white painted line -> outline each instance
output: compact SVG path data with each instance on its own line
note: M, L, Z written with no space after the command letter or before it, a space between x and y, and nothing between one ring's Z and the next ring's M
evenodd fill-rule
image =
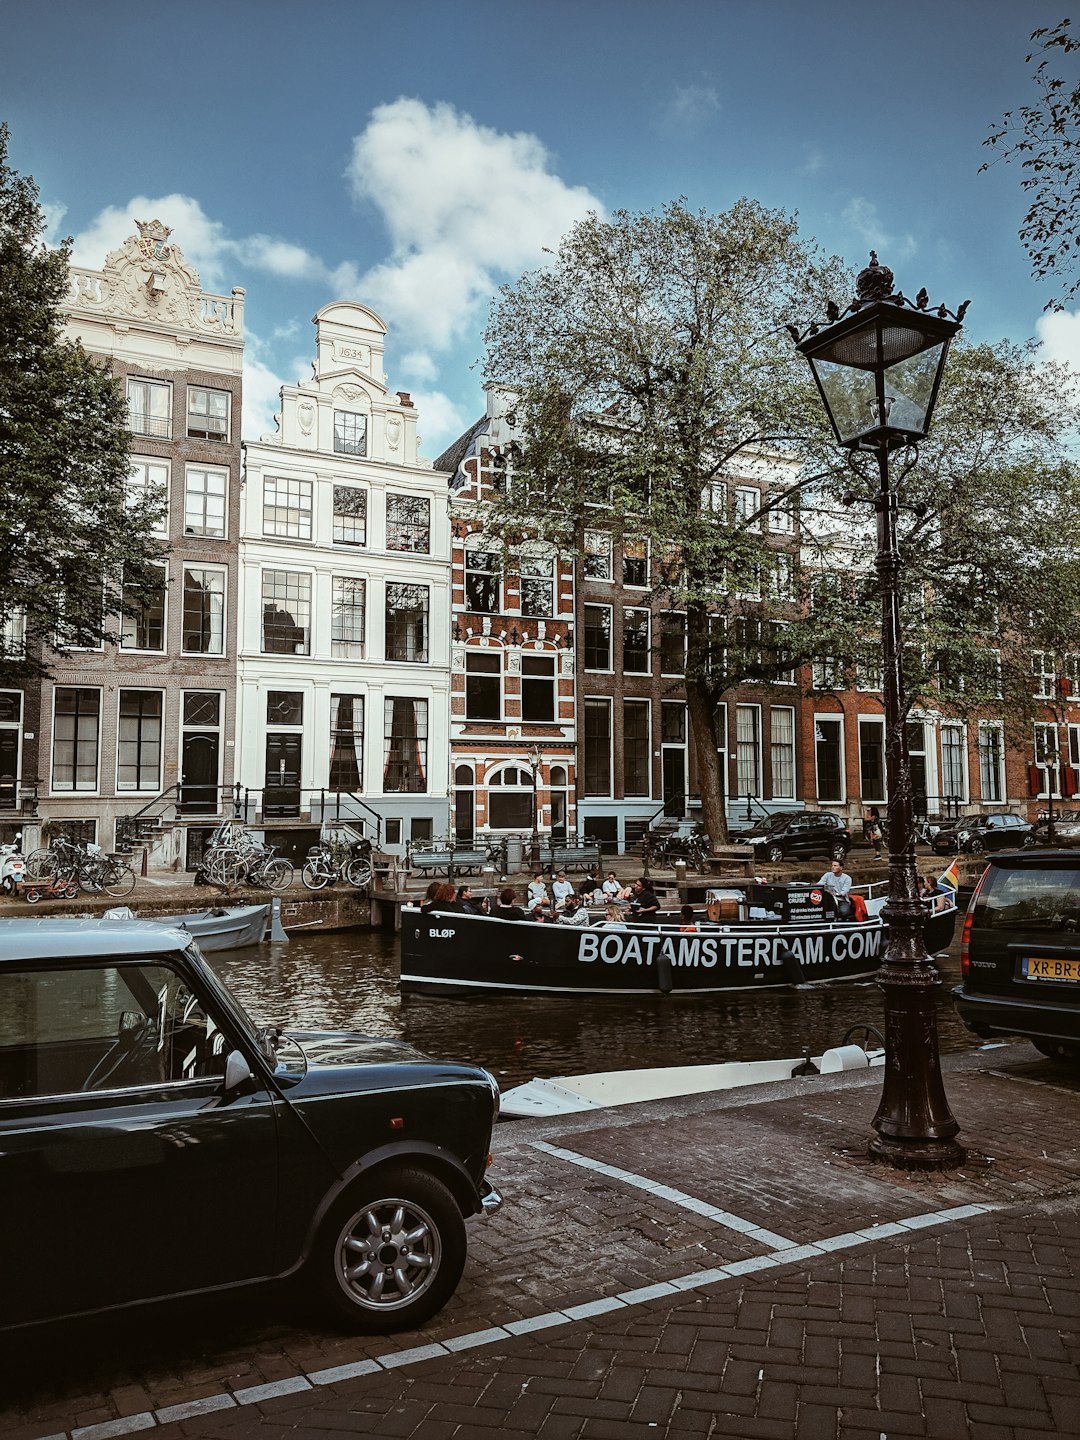
M566 1325L585 1319L720 1284L743 1275L786 1267L799 1261L861 1246L880 1239L890 1239L941 1224L991 1213L997 1206L974 1204L911 1216L902 1221L884 1223L798 1245L789 1240L769 1254L744 1259L598 1299L434 1343L313 1372L266 1384L208 1397L50 1436L43 1440L105 1440L206 1413L258 1403L263 1400L349 1380L501 1342L508 1339ZM581 1162L583 1158L534 1142L539 1147ZM596 1166L619 1179L627 1172Z
M648 1179L642 1176L542 1141L534 1141L532 1147L544 1153L629 1185L675 1205L714 1220L717 1224L753 1239L769 1248L780 1249L791 1247L795 1242L760 1227L753 1222L725 1211L677 1189Z
M313 1372L309 1372L307 1377L314 1386L330 1385L381 1371L382 1367L375 1360L365 1360L344 1364Z
M310 1389L311 1385L306 1376L299 1375L256 1386L239 1389L233 1392L238 1405L257 1404L266 1400Z
M162 1425L234 1407L236 1403L232 1396L225 1394L220 1394L201 1399L164 1407L155 1412L157 1423Z

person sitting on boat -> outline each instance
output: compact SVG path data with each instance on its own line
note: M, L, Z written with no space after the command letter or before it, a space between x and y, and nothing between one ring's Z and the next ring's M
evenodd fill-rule
M695 921L695 913L693 907L688 904L683 904L680 910L680 920L679 933L697 933L698 927Z
M526 916L525 912L516 902L516 892L513 887L505 887L499 892L497 904L492 909L491 913L494 918L509 920L524 920Z
M605 903L624 902L630 897L627 889L621 885L614 871L609 871L607 876L601 888L605 899Z
M430 904L430 911L440 913L461 913L457 901L457 889L452 883L446 882L439 885Z
M824 874L818 882L818 887L831 893L839 899L847 898L852 884L852 878L845 870L843 860L833 860L829 871Z
M548 895L547 887L541 872L537 871L528 886L526 899L529 906L535 900L542 898L547 899Z
M580 927L589 925L589 915L586 907L580 903L576 896L571 895L565 902L562 913L556 917L557 923L565 926Z
M587 872L578 888L578 896L583 903L594 903L596 895L601 891L600 883L591 867Z
M599 922L595 928L624 931L628 930L621 907L613 902L606 906L605 919Z
M567 880L565 872L559 871L552 885L552 893L555 910L560 911L564 908L567 901L574 893L573 884Z
M534 921L543 922L552 922L555 918L552 912L550 900L545 896L531 901L527 906L527 918Z
M434 901L440 886L440 882L436 881L432 881L427 887L424 898L421 902L419 907L422 913L429 913L434 907Z
M648 880L643 877L634 882L630 902L632 914L638 919L655 920L659 912L659 902Z
M480 900L472 896L470 884L462 884L457 888L456 897L457 909L464 914L479 914L484 913L482 904Z

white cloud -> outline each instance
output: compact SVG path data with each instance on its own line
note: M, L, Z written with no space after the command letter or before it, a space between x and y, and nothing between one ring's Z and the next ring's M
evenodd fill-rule
M463 416L458 406L440 390L412 392L411 397L418 410L418 429L422 442L422 451L433 458L455 439L462 434L471 422Z
M882 263L892 265L894 261L907 259L914 255L918 247L914 238L909 234L898 236L890 234L885 228L879 216L877 206L863 197L853 197L842 212L842 220L861 237L868 248L876 250Z
M444 349L464 333L502 278L541 262L545 247L554 247L564 233L590 210L602 211L600 201L583 187L570 187L550 170L551 155L534 135L498 133L445 103L430 106L417 99L402 98L374 109L366 129L354 139L347 177L354 197L380 212L391 241L391 255L361 277L361 291L391 323L433 349Z
M45 224L44 235L45 243L50 246L57 246L66 235L61 228L67 209L66 205L59 202L55 203L41 202L41 208Z
M822 152L812 145L803 145L803 161L798 167L796 173L806 176L811 176L820 172L824 165L825 158Z
M1080 312L1062 311L1043 315L1036 323L1036 336L1042 346L1039 353L1041 359L1066 363L1080 372Z
M422 350L414 350L401 357L400 366L404 374L422 381L427 380L433 380L438 375L438 367L430 354Z
M672 137L684 137L700 133L723 108L718 94L714 86L690 84L677 86L661 112L658 127L662 134Z

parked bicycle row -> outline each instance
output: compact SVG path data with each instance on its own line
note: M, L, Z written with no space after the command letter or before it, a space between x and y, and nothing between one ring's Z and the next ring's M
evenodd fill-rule
M48 898L74 898L81 892L122 898L130 894L136 883L135 872L122 856L103 852L96 844L76 842L63 835L56 835L48 846L34 850L24 857L20 856L16 846L4 847L2 888L8 893L32 903Z
M265 844L237 822L224 822L215 829L196 872L196 883L207 883L223 889L232 889L241 885L278 891L287 890L296 876L292 863L277 854L277 847ZM300 878L307 889L320 890L341 880L359 889L369 888L372 880L372 846L365 837L347 839L333 836L310 848Z

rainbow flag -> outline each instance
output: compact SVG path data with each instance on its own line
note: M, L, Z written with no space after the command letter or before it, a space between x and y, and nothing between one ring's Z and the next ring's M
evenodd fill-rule
M959 881L958 859L954 859L944 872L937 878L936 885L939 890L949 894L955 899L957 894Z

